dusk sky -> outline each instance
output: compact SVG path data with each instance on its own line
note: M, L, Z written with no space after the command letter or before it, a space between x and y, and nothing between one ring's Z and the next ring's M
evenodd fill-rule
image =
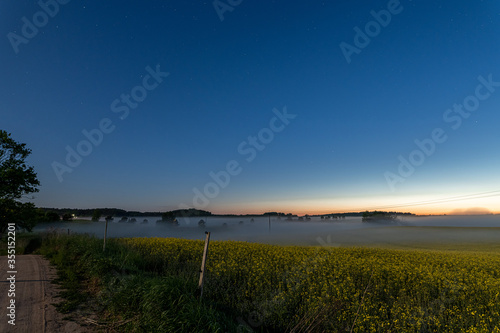
M309 214L380 209L426 213L500 212L500 4L496 1L254 1L83 1L73 0L11 1L1 1L0 86L0 127L34 151L28 161L35 168L42 186L32 202L41 207L74 208L112 207L142 211L162 211L193 207L220 213L259 213L274 211Z

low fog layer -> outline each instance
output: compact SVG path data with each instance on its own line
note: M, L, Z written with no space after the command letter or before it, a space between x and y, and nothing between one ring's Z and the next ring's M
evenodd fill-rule
M205 231L211 231L211 240L232 240L293 245L319 245L342 246L387 245L401 246L430 243L494 243L500 239L500 215L479 215L477 216L452 216L408 217L400 218L396 224L370 223L362 222L360 217L349 217L343 220L332 220L324 221L318 218L313 218L309 221L288 221L271 218L270 225L267 217L244 217L221 218L223 217L179 218L179 226L174 226L166 223L156 222L159 217L149 217L147 223L143 223L144 217L138 218L135 223L113 221L108 224L108 237L172 237L190 239L205 239ZM103 238L105 222L90 222L64 222L38 225L34 230L41 231L57 228L74 233L88 233ZM205 220L205 226L198 226L199 219Z

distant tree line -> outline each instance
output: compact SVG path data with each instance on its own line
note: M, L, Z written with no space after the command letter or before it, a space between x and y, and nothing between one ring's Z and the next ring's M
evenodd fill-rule
M213 216L224 217L249 217L268 216L283 216L292 215L291 213L285 214L287 213L277 212L265 212L267 213L259 214L216 214Z
M130 217L153 216L162 216L165 214L177 217L188 217L207 216L211 216L212 212L195 209L182 209L165 212L149 212L127 211L122 209L112 208L73 209L69 208L39 208L39 221L47 221L47 219L52 219L55 221L55 215L57 215L61 218L64 216L79 216L92 217L92 220L97 221L102 217ZM50 217L46 216L50 213Z
M101 217L105 217L109 219L116 217L130 217L153 216L161 217L164 220L169 220L181 217L196 217L207 216L230 217L280 216L287 217L297 216L290 213L276 212L266 212L262 214L214 214L209 211L201 210L192 208L188 209L181 209L164 212L146 212L130 211L114 208L71 209L69 208L38 208L37 213L36 220L40 222L71 221L74 216L80 216L91 217L93 221L99 221ZM318 217L344 217L348 216L355 217L367 217L367 214L404 215L410 216L415 214L404 212L386 212L378 211L370 212L366 211L364 212L332 213L330 214L312 215Z
M372 212L366 211L362 212L358 212L338 213L332 213L328 214L314 215L317 216L345 216L358 217L362 217L367 214L375 213L379 213L391 215L399 215L414 216L415 214L407 212L381 211L374 211Z
M398 213L392 212L378 211L374 211L370 212L368 211L364 211L362 217L362 221L366 222L373 221L383 220L388 221L388 220L393 221L395 221L398 215Z
M161 216L162 212L149 212L127 211L122 209L112 208L95 208L87 209L65 208L46 208L42 207L41 210L46 211L51 211L63 216L64 214L68 214L76 216L90 216L90 217L94 216L94 213L96 210L100 212L101 216L105 216L109 215L114 216Z
M161 216L163 221L167 221L175 219L177 217L193 217L208 216L212 216L212 213L208 211L201 210L190 208L192 209L181 209L162 213Z

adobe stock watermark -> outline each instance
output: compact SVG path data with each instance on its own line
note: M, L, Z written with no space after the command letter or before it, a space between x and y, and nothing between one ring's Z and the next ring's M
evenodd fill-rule
M16 227L15 223L8 222L7 231L8 232L7 239L8 250L7 263L7 278L8 288L9 289L5 288L9 300L8 303L7 310L8 324L15 326L16 318L16 276L17 272L16 265Z
M237 333L251 332L260 331L266 320L275 312L280 310L285 306L284 301L285 297L282 296L299 292L300 287L309 280L308 269L314 269L323 264L326 256L334 255L335 248L341 247L341 244L332 242L331 235L327 235L326 240L321 237L317 237L316 239L321 247L316 249L315 255L305 258L307 259L292 266L285 272L283 277L287 283L287 287L279 286L271 293L270 293L266 299L257 301L253 305L254 310L249 313L246 320L241 316L236 318L239 324L237 328ZM290 330L290 332L299 331L300 322L295 328ZM321 248L327 251L320 251Z
M224 0L226 1L220 0L214 0L212 4L221 22L224 21L224 13L227 12L231 12L233 11L235 7L239 6L243 1L244 0Z
M21 35L11 32L6 35L15 53L19 54L19 46L22 44L26 44L38 35L40 29L46 26L51 18L53 18L60 12L60 5L67 5L71 0L39 0L37 3L41 10L37 11L30 21L25 15L21 19L23 24L20 30L21 31Z
M68 144L65 148L67 153L65 159L65 163L61 163L57 161L53 161L51 165L56 176L60 182L63 182L63 175L71 172L82 163L84 157L88 156L92 153L94 148L99 146L103 142L105 134L109 134L113 132L116 127L110 118L105 117L101 119L96 127L89 130L83 128L82 134L85 138L78 142L74 148ZM142 84L136 86L131 89L129 94L123 93L111 103L110 108L111 112L118 114L120 120L125 120L129 115L131 109L135 109L147 98L148 93L157 88L170 73L160 71L160 65L156 65L154 71L149 65L145 69L147 73L142 80Z
M414 325L418 325L421 332L430 332L432 328L429 322L424 318L435 318L436 315L441 315L456 306L460 301L460 297L463 296L466 291L466 286L460 281L458 276L454 274L453 281L447 280L443 286L439 288L439 294L426 305L418 307L409 314L410 322Z
M250 163L255 160L259 152L263 151L274 139L275 135L283 131L297 115L288 113L285 105L281 111L275 108L271 111L274 115L269 121L268 126L263 128L255 135L250 135L237 146L237 151L241 157L244 157L244 161ZM211 171L207 174L211 179L200 189L196 187L192 189L194 194L192 201L194 208L206 208L209 204L211 199L215 198L219 195L221 190L225 189L229 185L232 178L240 174L243 170L242 162L234 159L228 161L224 170L216 172ZM186 209L191 208L187 205L182 203L179 206L180 209Z
M353 54L360 54L362 50L370 44L371 38L375 38L381 33L382 29L389 25L394 15L400 14L403 10L399 0L389 0L387 4L387 10L383 9L377 12L373 10L370 13L374 19L366 23L363 30L357 26L354 27L355 34L353 40L353 45L343 41L339 45L340 48L348 64L351 64Z
M247 317L247 318L246 322L242 317L237 317L236 319L239 325L238 325L237 329L237 333L242 333L255 332L254 329L258 329L263 323L263 314L257 311L252 311Z
M326 240L321 237L316 238L320 246L316 248L314 255L308 257L304 260L292 266L284 273L283 278L286 282L287 287L285 288L281 285L275 290L268 295L267 299L258 301L253 304L255 310L248 314L246 321L241 317L237 317L238 327L237 332L251 332L260 331L261 326L263 326L267 318L277 311L280 311L286 305L284 300L287 296L286 295L294 294L300 291L301 286L309 281L309 270L313 270L324 265L324 261L330 256L336 255L334 251L342 244L332 242L332 235L327 235ZM298 323L297 326L289 330L291 332L303 332L299 329L303 323ZM319 314L323 311L334 311L337 309L331 308L321 308L323 309L315 314Z
M402 183L409 177L413 175L417 167L422 165L426 159L435 153L438 144L444 143L448 138L446 131L442 128L434 128L428 137L421 140L415 139L414 142L417 148L411 151L407 159L401 155L397 156L400 163L397 170L397 174L389 171L384 172L384 176L388 185L392 192L395 192L395 187L398 183ZM464 98L462 104L454 104L452 108L446 109L442 116L444 122L448 124L453 130L457 130L461 127L463 120L469 118L472 113L478 110L481 101L488 99L495 91L496 87L500 87L500 82L493 81L492 74L489 74L487 79L482 76L477 77L479 83L475 88L474 93Z

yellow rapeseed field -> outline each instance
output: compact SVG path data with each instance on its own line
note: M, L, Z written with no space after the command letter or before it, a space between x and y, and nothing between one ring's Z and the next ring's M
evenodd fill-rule
M204 297L232 312L247 326L254 330L305 331L402 332L500 332L500 253L379 249L361 248L279 246L233 241L211 241L210 246ZM142 254L145 261L167 271L173 267L200 267L204 241L198 241L170 238L133 238L121 240Z

